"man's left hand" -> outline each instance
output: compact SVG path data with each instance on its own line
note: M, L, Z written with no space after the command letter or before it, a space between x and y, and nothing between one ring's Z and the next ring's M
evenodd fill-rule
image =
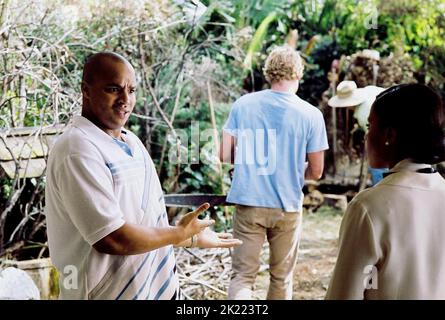
M198 234L197 247L202 248L229 248L238 246L242 244L242 241L238 239L233 239L231 233L217 233L213 231L208 227Z

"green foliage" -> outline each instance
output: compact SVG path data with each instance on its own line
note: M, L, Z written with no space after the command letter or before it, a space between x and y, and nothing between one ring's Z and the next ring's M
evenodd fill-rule
M249 46L246 57L244 63L244 67L249 70L252 68L252 64L255 62L254 55L261 49L261 45L265 37L268 30L269 25L275 20L277 16L276 12L271 12L260 24L254 35L252 40Z

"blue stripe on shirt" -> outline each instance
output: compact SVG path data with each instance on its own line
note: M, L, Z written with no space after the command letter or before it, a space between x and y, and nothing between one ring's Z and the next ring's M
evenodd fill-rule
M144 259L134 275L132 276L125 286L118 295L115 300L119 300L120 298L127 289L132 282L141 270L142 268L145 264L150 256L152 252L148 252L150 253L147 253Z
M158 275L170 257L171 256L173 255L173 245L161 262L158 267L151 281L149 289L149 292L151 292L152 288L152 286ZM175 266L175 264L173 264L173 269Z
M127 165L130 163L139 162L144 162L143 159L143 157L137 157L132 159L128 159L112 162L108 162L107 165L108 166L113 169L119 167Z
M157 221L157 225L158 225L162 217L166 216L167 214L168 213L165 212L161 213L158 217Z
M139 169L143 168L143 160L130 160L125 163L121 164L111 163L106 163L107 166L113 175L119 172L129 170L127 169L132 169L136 168Z
M154 297L153 300L158 300L159 298L164 292L168 286L174 276L174 271L173 269L170 273L168 278L163 284L160 288L157 293ZM147 300L149 296L149 294L146 299Z
M150 256L154 251L152 251L148 253L147 252L146 256L139 267L136 272L130 279L122 290L117 297L116 300L120 299L120 298L124 293L140 271L141 271L142 267L145 265L148 260L148 259ZM160 219L162 216L166 215L166 212L162 212L164 213L159 214L157 225L158 226ZM151 266L150 267L150 271L153 264L157 255L158 251L157 249L155 254L154 255ZM150 277L151 273L149 273L147 279ZM147 282L147 281L148 280L144 281Z
M128 144L113 137L113 139L118 146L128 155L131 157L133 156L132 150L131 149Z
M150 278L150 276L152 276L149 288L149 292L151 291L151 287L156 277L164 265L165 265L173 251L173 247L172 245L170 249L167 253L162 259L156 270L154 274L150 273L149 275L141 287L133 298L133 300L136 300L144 289L145 289L147 283ZM150 265L150 270L152 270L154 259L153 262L151 266Z

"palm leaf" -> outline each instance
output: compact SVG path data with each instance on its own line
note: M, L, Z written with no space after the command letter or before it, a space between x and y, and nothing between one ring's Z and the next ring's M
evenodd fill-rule
M255 63L255 55L261 48L262 43L267 33L269 26L277 17L277 13L275 11L268 14L266 18L262 21L255 33L249 46L246 57L244 61L244 67L250 71Z

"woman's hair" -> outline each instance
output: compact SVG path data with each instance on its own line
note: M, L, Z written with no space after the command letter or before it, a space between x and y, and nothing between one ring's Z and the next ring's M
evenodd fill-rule
M269 55L266 60L263 70L266 79L270 84L278 82L282 80L293 80L302 78L304 66L301 58L299 54L294 49L289 46L282 46L274 49Z
M410 158L415 162L433 164L445 161L445 148L444 139L445 137L443 128L444 122L444 106L441 97L432 89L426 85L418 84L403 84L389 88L378 95L373 105L373 111L378 118L378 122L382 128L394 128L396 132L396 146L399 157L406 158Z

